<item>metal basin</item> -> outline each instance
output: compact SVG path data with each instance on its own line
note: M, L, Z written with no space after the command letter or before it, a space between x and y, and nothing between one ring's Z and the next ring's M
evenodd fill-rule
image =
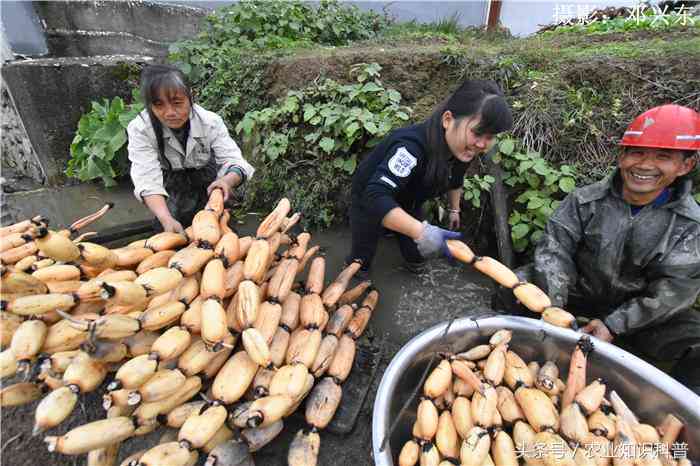
M416 401L402 414L399 423L382 450L382 443L403 405L412 394L426 366L436 351L461 351L469 347L486 342L495 331L505 328L514 331L511 346L526 362L536 359L540 362L553 359L561 369L568 370L570 355L581 334L573 331L552 326L540 320L510 316L502 316L476 319L466 318L455 320L444 339L442 337L448 322L434 326L410 340L394 357L383 376L375 400L372 425L373 452L376 466L392 466L403 444L409 439L416 412ZM687 442L689 457L695 461L700 460L700 397L658 369L616 346L594 339L595 350L589 357L587 379L604 378L609 390L615 390L643 422L657 425L670 412L686 423L679 441Z

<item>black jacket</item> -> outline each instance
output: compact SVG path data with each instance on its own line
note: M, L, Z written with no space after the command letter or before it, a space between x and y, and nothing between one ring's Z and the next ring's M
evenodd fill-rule
M621 182L617 171L609 177L597 183L577 189L564 200L547 223L544 236L538 244L535 254L535 280L550 296L555 305L566 306L570 290L582 295L593 309L612 309L603 322L616 334L632 334L641 329L661 324L680 312L689 309L700 294L700 207L692 197L690 180L678 180L674 185L671 199L661 206L647 205L636 216L632 216L630 206L621 197Z
M412 209L418 207L426 200L443 194L433 186L427 186L424 182L427 160L433 155L427 143L426 124L419 124L391 131L364 159L359 166L353 178L353 202L360 202L362 207L371 217L380 220L393 208L400 207ZM455 189L462 186L467 165L452 158L450 162L451 168L448 189Z

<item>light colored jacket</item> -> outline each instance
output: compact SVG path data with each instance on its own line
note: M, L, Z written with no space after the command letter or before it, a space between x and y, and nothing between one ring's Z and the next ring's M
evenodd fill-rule
M238 167L248 180L253 176L255 169L243 158L240 148L230 136L228 130L220 116L195 104L190 114L190 129L186 147L182 147L179 141L167 126L163 125L164 155L174 171L178 170L204 167L213 156L218 169L217 178L223 177L232 167ZM148 113L145 109L128 125L128 156L131 163L130 171L136 198L143 202L143 196L158 194L168 197L163 180L163 167L159 158L158 144Z

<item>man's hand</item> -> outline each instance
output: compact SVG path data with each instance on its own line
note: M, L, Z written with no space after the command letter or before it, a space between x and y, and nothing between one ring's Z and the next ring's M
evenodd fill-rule
M450 230L458 230L460 227L461 222L460 213L458 212L451 211L450 210L448 219L449 219L448 225Z
M591 335L597 338L606 342L611 342L615 338L606 326L601 320L597 319L592 319L586 326L581 329L583 332Z
M161 224L165 232L169 232L184 233L184 229L180 223L175 218L171 217L160 221Z

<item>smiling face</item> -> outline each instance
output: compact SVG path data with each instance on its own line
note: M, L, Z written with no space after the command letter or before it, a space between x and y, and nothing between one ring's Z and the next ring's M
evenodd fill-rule
M685 158L682 151L678 150L635 147L625 148L618 159L618 165L623 182L623 198L632 205L645 205L651 203L663 190L674 182L677 178L690 172L695 165L695 159L691 157Z
M152 111L162 124L172 129L178 129L183 127L189 118L191 108L191 104L186 94L181 90L168 91L162 89L151 106Z
M493 134L478 134L475 130L478 126L480 122L480 116L467 117L456 119L449 110L443 113L442 120L443 127L445 130L445 138L449 148L455 158L463 162L469 162L476 156L480 155L488 151L493 144L495 139Z

